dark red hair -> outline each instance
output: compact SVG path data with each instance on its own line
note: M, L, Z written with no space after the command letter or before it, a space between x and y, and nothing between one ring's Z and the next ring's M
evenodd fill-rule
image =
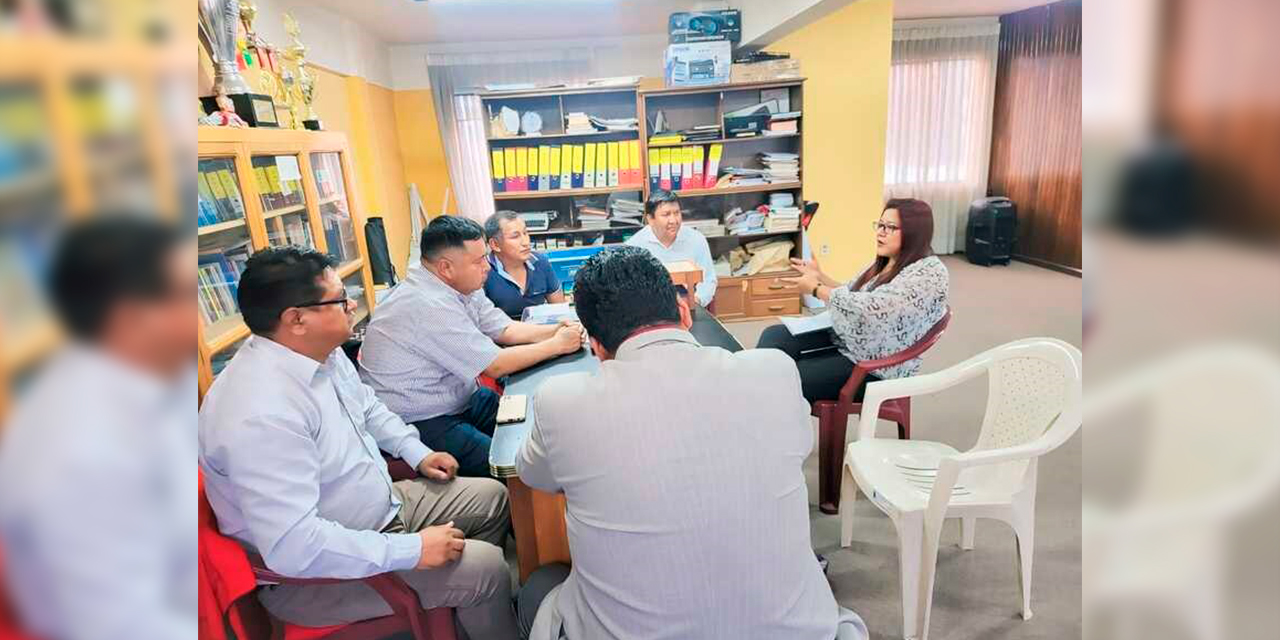
M856 291L869 281L872 281L871 290L892 280L902 269L919 260L933 255L931 244L933 233L933 219L931 207L922 200L905 198L887 200L881 212L894 208L899 212L901 240L900 250L893 268L884 270L890 258L878 256L873 264L857 278L852 289Z

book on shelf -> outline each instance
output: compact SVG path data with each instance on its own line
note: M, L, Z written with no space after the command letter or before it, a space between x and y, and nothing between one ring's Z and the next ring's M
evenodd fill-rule
M597 187L596 178L596 164L597 156L596 143L585 143L584 148L583 182L582 187L590 189Z
M491 153L492 159L491 163L492 171L492 183L494 192L504 192L506 189L506 179L504 167L505 162L503 150L499 149L493 149Z
M762 133L766 136L773 135L788 135L798 133L798 124L796 120L788 120L786 121L771 121L766 130Z
M682 135L678 133L664 133L650 136L648 144L652 146L673 145L684 142L684 139Z
M571 112L565 115L565 133L573 135L589 134L597 132L592 124L590 116L583 112Z
M589 116L591 123L595 129L604 132L614 132L633 131L638 129L638 119L633 117L629 118L608 118L593 116Z
M250 243L245 241L220 250L202 252L198 254L199 298L201 313L207 324L212 324L240 312L236 300L238 293L237 287L239 279L249 255Z

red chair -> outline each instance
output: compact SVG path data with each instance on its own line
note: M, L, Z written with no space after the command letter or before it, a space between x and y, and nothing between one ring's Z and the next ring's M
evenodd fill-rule
M409 631L415 640L457 640L452 608L422 609L416 592L395 573L387 573L361 579L381 596L392 609L393 615L347 624L322 627L305 627L284 622L271 616L260 603L252 590L236 598L228 609L231 625L240 640L359 640L382 637ZM211 576L212 582L226 584L233 578L244 579L243 571L247 565L255 580L292 584L330 584L348 582L340 579L304 579L285 577L269 570L258 556L247 553L234 541L217 532L214 515L205 495L201 478L199 491L200 553L201 569L208 568L220 575Z
M838 400L820 400L812 404L811 415L819 418L819 510L827 514L838 514L841 481L840 477L848 418L851 414L861 414L861 402L853 402L853 397L868 374L877 370L901 364L920 356L936 343L949 324L951 313L949 308L940 320L916 343L902 352L880 359L858 363L840 392ZM910 397L886 400L880 408L879 418L897 423L900 439L910 439Z

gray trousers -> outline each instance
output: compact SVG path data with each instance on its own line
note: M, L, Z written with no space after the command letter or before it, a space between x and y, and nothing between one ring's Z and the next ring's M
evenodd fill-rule
M394 489L402 502L401 512L383 531L389 533L415 533L427 527L452 522L467 536L466 547L460 559L437 569L403 571L398 573L418 594L423 608L451 607L456 609L460 637L481 640L516 640L518 633L512 599L510 574L503 555L502 545L510 524L507 492L502 484L492 479L460 478L441 485L420 478L394 483ZM277 585L259 589L259 599L275 617L300 625L314 627L342 624L390 615L392 610L373 589L358 580L336 584L308 585Z

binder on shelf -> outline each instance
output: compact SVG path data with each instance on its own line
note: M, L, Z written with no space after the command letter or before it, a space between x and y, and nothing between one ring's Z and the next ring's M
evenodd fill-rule
M539 151L539 147L529 147L526 149L528 174L527 175L528 191L536 191L541 190L540 178Z
M276 208L275 200L277 196L273 191L267 172L266 167L254 167L255 182L260 199L266 209L271 209Z
M663 148L658 151L660 162L660 183L659 185L661 189L670 191L673 187L673 182L671 158L671 148Z
M694 157L694 147L684 147L682 150L682 167L681 171L682 181L682 189L687 189L696 188L697 184L694 179L693 165Z
M662 171L661 158L661 154L659 149L651 149L648 155L648 169L649 187L651 191L656 190L661 188Z
M715 187L717 181L720 161L723 151L723 144L712 144L708 151L708 159L704 175L704 179L703 188L711 188Z
M696 146L691 149L692 153L691 172L692 181L687 188L699 188L705 184L704 169L704 150L702 146Z
M198 172L197 176L198 186L198 226L213 224L222 220L221 216L218 211L216 202L204 172Z
M683 182L684 152L683 147L671 148L671 190L678 191L684 189Z
M502 149L493 149L491 153L492 159L492 183L494 192L504 192L506 189L506 183L504 167L504 157Z
M572 156L571 183L572 188L584 188L584 145L580 144L576 144L572 146L573 151Z
M502 150L506 172L506 191L517 191L521 190L518 171L517 154L517 149L513 147L508 147Z
M630 176L631 175L629 141L621 141L618 145L619 152L618 173L618 182L619 186L630 186Z
M639 140L630 140L628 144L630 151L630 165L632 173L629 184L638 187L642 185L643 177L645 173L642 167L642 163Z
M561 149L560 182L560 188L565 189L571 188L572 180L572 167L573 153L572 146L564 144Z
M618 142L609 142L607 147L608 161L608 173L609 187L617 187L621 168L618 164L621 160L621 155L618 151Z
M550 177L552 173L550 170L551 166L550 145L542 145L538 147L538 161L539 191L546 191L551 189Z
M583 188L596 188L596 170L595 170L597 155L596 147L598 143L586 143L584 151L584 167Z
M217 172L218 177L222 183L223 187L227 194L228 201L232 211L236 217L243 217L245 212L243 203L233 175L229 169L224 169Z
M608 143L598 143L596 147L597 152L595 181L596 188L603 188L611 185L609 181L608 148Z
M516 173L517 191L529 191L528 172L528 155L524 147L518 147L514 149L514 154L517 168Z
M273 164L264 168L268 181L269 188L268 191L271 195L268 208L273 209L281 208L287 204L286 195L279 180L279 174L277 166Z
M550 146L549 157L550 161L548 166L549 188L552 190L557 190L561 188L561 182L560 171L562 163L561 150L561 146Z

